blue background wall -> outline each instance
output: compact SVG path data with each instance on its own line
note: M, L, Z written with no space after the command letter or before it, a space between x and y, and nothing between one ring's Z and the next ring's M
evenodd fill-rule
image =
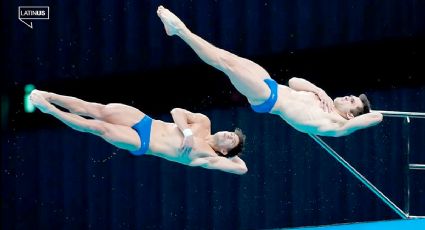
M291 76L301 76L324 88L332 97L346 94L367 92L375 109L409 111L425 111L425 84L423 72L425 23L425 1L253 1L105 1L2 1L1 28L2 35L1 118L2 129L1 172L1 205L2 229L159 229L252 229L288 227L399 218L385 206L305 134L297 132L273 115L256 114L249 110L246 100L237 93L223 74L202 63L181 40L166 36L156 13L157 6L163 4L182 18L190 29L217 46L253 60L264 66L279 83L284 84ZM105 143L99 138L71 130L58 121L41 113L25 114L22 107L23 86L31 82L38 88L102 103L121 102L135 106L157 118L170 121L169 110L174 107L182 107L209 115L213 123L213 131L241 127L247 135L247 145L243 157L249 168L248 174L239 176L179 165L152 157L134 157ZM406 137L402 119L388 118L380 125L343 138L324 139L396 203L403 207L403 157ZM17 5L50 5L50 21L35 21L33 31L16 18ZM412 163L425 163L424 149L425 121L413 120L410 128ZM412 172L411 214L425 215L424 173Z

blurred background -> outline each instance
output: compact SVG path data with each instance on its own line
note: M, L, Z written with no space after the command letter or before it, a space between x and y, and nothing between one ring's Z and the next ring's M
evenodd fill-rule
M332 97L354 94L366 93L375 110L415 111L425 112L425 81L424 72L425 48L425 1L417 0L326 0L274 1L246 0L150 1L116 0L9 1L3 0L1 4L1 83L1 229L257 229L304 226L395 219L400 218L333 159L307 135L297 132L275 115L253 113L244 97L237 92L224 74L203 63L189 47L177 37L167 36L155 10L162 4L180 17L190 30L216 46L252 60L263 66L278 83L286 84L290 77L302 77L321 87ZM117 149L95 136L74 131L52 117L26 108L31 85L36 88L100 103L120 102L136 107L156 119L171 121L170 109L179 107L209 115L214 131L241 128L248 137L243 157L249 169L247 175L240 176L198 168L191 168L149 156L135 157L124 151ZM417 119L408 122L400 118L387 118L378 126L357 132L347 137L324 139L402 209L410 201L411 215L425 215L425 173L420 171L405 172L408 138L411 163L425 163L425 121ZM50 7L50 20L33 20L33 30L19 21L16 12L23 5ZM410 199L404 196L407 177L410 181Z

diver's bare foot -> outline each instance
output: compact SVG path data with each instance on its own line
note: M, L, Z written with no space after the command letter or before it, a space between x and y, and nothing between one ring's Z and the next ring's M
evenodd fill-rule
M162 5L158 7L157 14L163 23L166 31L167 35L171 36L177 34L182 31L186 27L184 23L175 15L167 9L165 8Z
M30 99L31 103L41 111L44 113L48 113L50 112L52 107L53 107L43 96L43 92L45 91L33 90L30 95Z
M53 96L52 93L46 91L38 90L32 90L40 94L43 98L49 102L51 102L52 96Z

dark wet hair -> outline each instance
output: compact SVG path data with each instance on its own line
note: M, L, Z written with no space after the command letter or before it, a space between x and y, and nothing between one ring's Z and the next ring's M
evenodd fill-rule
M240 156L243 150L246 137L243 133L241 129L237 128L236 128L234 132L238 137L239 138L239 142L237 146L236 146L232 149L225 155L220 152L217 151L216 153L220 156L227 157L225 158L230 158L236 156Z
M366 95L365 94L361 94L360 96L359 94L359 99L360 99L363 105L363 107L360 107L355 109L351 111L350 111L354 116L358 116L363 114L368 113L370 112L371 106L369 101Z

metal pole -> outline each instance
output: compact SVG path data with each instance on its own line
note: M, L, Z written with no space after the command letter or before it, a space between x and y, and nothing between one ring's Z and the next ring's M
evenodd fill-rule
M409 164L409 168L413 170L425 170L425 164Z
M315 141L340 163L351 173L358 179L369 189L376 195L386 204L397 214L403 219L408 219L408 216L396 205L379 190L353 167L340 156L329 146L322 140L318 137L312 134L309 134Z
M404 211L408 216L410 212L410 167L409 169L410 163L410 134L409 129L410 121L409 117L406 117L404 124L403 131L404 135L406 138L406 149L403 155L404 155L403 163L404 167L403 167L405 183L404 191L404 205L405 203L404 210Z
M387 111L377 110L373 110L373 112L378 112L385 116L390 117L402 117L419 118L425 118L425 113L417 112L411 112L393 111Z

